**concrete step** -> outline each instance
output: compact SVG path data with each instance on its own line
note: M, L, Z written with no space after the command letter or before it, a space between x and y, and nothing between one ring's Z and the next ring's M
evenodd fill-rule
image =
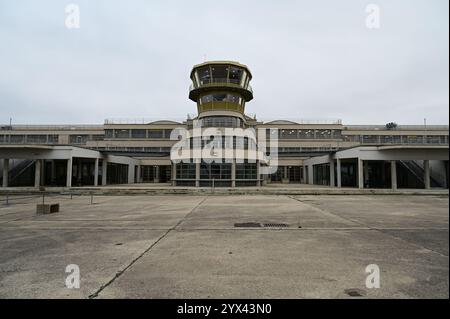
M449 196L449 189L399 189L395 191L388 189L371 189L316 187L248 187L226 188L217 188L213 189L209 188L181 187L122 187L106 187L74 187L70 188L56 187L51 187L45 188L45 192L53 194L96 195L168 195L172 194L199 195L211 194L218 195L418 195ZM42 190L30 187L21 187L15 188L11 187L9 188L0 188L0 195L12 194L42 194Z

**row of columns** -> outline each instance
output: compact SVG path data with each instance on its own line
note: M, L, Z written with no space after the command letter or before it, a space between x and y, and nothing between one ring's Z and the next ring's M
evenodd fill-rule
M231 164L231 187L236 187L236 161L234 158ZM200 186L200 167L201 163L199 162L195 162L195 186L198 187ZM172 165L172 185L175 186L176 184L176 165L174 162ZM260 162L256 160L257 166L257 186L261 186L260 169Z
M364 165L364 161L360 158L358 158L358 174L357 176L358 188L363 189L364 187L364 176L368 176L368 166ZM397 188L397 173L396 160L390 161L391 181L391 188L396 191ZM430 178L430 167L429 160L424 160L424 181L425 189L430 189L431 185ZM336 168L337 174L336 179L338 188L342 187L341 166L341 161L338 157L336 160ZM330 186L333 187L335 186L335 171L334 160L330 160ZM313 179L311 174L310 181L312 185Z
M43 160L39 159L35 161L35 167L34 186L37 187L41 186L43 183ZM3 172L2 187L8 187L9 175L9 167L10 159L3 159ZM72 184L72 175L73 157L67 159L66 180L66 186L71 188ZM96 157L94 167L94 186L98 186L99 163L99 159ZM107 161L103 159L102 173L102 185L106 185L106 181ZM54 173L54 165L52 162L52 176ZM133 180L134 178L134 171L133 173Z

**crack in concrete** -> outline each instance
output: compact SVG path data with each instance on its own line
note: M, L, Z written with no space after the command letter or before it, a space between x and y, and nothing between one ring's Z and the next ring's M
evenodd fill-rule
M110 281L100 287L97 291L87 297L90 299L95 299L102 291L110 285L126 271L154 247L172 231L176 229L184 220L186 218L196 210L208 197L207 195L194 207L182 218L173 226L170 228L146 249L137 257L130 262L126 267L116 273Z

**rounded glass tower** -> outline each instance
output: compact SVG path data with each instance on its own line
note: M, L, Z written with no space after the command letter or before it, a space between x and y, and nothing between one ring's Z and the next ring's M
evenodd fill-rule
M234 61L212 61L193 66L190 77L193 83L190 88L189 98L197 103L198 119L202 127L245 127L245 103L253 99L253 93L249 83L252 78L251 73L247 66Z
M190 146L190 150L181 156L181 161L174 162L173 167L174 185L205 187L217 187L256 186L260 185L259 168L260 162L256 157L257 141L253 128L255 119L251 119L245 115L245 103L253 99L253 93L249 83L253 77L247 66L234 61L210 61L193 66L190 76L192 83L189 92L189 98L197 104L198 115L192 125L188 124L188 128L192 134L186 144ZM201 133L199 137L195 133L197 128ZM252 158L249 154L254 154Z

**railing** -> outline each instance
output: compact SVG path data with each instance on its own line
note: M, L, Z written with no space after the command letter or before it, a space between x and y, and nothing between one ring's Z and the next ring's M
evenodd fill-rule
M270 124L279 125L290 125L294 124L309 125L342 125L342 120L340 119L282 119L284 120L276 119L266 119L262 118L258 120L261 121L266 125Z
M399 125L395 128L389 129L384 125L347 125L342 129L349 130L387 130L391 131L406 130L418 130L422 131L431 130L449 130L449 126L447 125Z
M148 118L142 117L144 118L109 118L104 120L104 124L106 125L121 124L149 124L158 123L158 122L163 124L166 122L169 124L181 124L186 120L180 118L174 119L162 119Z
M1 125L0 123L0 130L8 130L6 131L15 130L98 130L103 130L103 126L94 124L90 125L10 125Z
M200 84L198 86L193 84L190 85L189 91L199 88L211 86L215 86L215 84L224 84L231 85L233 86L242 88L247 90L253 93L253 91L251 86L249 83L247 86L241 85L240 81L238 80L223 78L213 78L215 79L206 80L202 80Z

